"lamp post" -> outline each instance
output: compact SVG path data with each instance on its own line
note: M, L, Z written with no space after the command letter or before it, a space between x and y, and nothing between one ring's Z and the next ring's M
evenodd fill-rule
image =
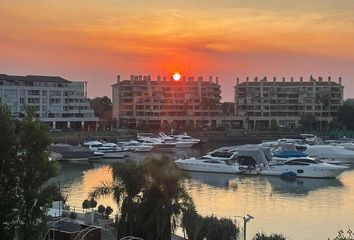
M246 215L242 217L243 216L236 216L234 217L242 218L244 222L243 232L244 238L242 239L246 240L246 232L247 222L251 220L252 219L254 219L254 217L248 214L246 214Z

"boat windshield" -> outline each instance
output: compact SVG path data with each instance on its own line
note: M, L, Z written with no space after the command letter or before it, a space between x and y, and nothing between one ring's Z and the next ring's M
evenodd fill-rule
M209 154L214 157L218 157L229 158L235 154L228 152L212 152L214 153Z
M210 160L204 160L203 162L207 163L216 164L222 164L222 162L221 161L209 159Z
M310 159L294 159L293 161L303 162L308 163L314 164L318 164L318 162L314 160Z
M256 161L253 157L247 156L237 156L236 158L236 162L240 164L240 165L255 166L256 166L257 162Z

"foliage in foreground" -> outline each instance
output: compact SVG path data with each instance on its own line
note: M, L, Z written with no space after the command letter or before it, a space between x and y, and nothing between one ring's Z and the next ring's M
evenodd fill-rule
M203 218L198 215L195 210L193 201L187 193L184 187L184 175L166 155L159 159L153 157L145 159L141 164L130 162L113 164L112 173L114 181L111 183L104 183L100 186L94 189L90 196L94 198L105 195L112 194L117 203L120 213L116 218L117 226L118 238L129 235L140 237L147 240L163 239L171 239L171 234L175 229L182 216L185 223L189 220L187 232L189 239L221 239L235 239L238 234L238 229L230 219L218 219L214 217L209 217ZM196 229L200 230L195 236Z
M184 210L182 220L182 226L185 230L189 240L202 240L204 239L209 240L213 240L226 239L233 240L238 238L240 231L237 225L231 219L223 218L218 219L217 217L213 216L209 216L203 217L198 214L193 203L187 207L189 208Z
M45 232L47 219L46 212L46 206L53 198L56 192L56 187L49 185L45 186L48 180L56 174L56 169L53 162L48 161L48 157L47 148L51 141L48 131L45 125L34 118L34 112L29 108L25 118L21 121L17 121L10 118L10 110L5 106L0 104L0 206L0 239L12 239L16 236L19 239L40 239L40 235Z
M264 233L256 233L256 235L251 239L254 240L286 240L286 237L284 235L280 234L274 234L274 233L270 235L269 236Z
M138 236L146 240L153 239L171 239L171 232L175 229L178 218L186 204L191 200L184 188L183 182L184 177L171 160L167 156L160 159L154 158L147 158L143 163L139 164L131 162L121 163L117 163L112 166L112 174L114 179L112 183L104 183L100 186L94 189L90 196L94 198L104 195L112 194L119 208L120 213L117 217L118 238L129 235Z
M338 231L338 235L333 239L336 240L354 240L354 232L349 228L346 233L342 230L340 230Z

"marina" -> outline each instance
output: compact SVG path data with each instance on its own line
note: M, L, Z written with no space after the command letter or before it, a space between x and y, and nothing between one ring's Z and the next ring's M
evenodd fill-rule
M308 178L298 178L291 180L285 180L277 176L263 176L259 175L253 176L230 174L188 171L189 178L185 180L185 186L195 202L198 211L203 215L215 215L221 217L233 217L248 213L255 217L248 226L248 231L250 235L254 234L259 231L270 233L274 232L283 233L291 239L311 240L315 235L317 239L325 239L335 236L338 230L348 228L348 223L352 222L352 218L354 211L354 166L349 164L349 168L337 177L328 179ZM69 196L68 205L79 207L90 191L102 182L111 181L112 178L109 165L102 163L95 163L77 164L63 162L61 166L61 175L51 181L55 183L60 182L63 192ZM174 160L196 156L202 156L225 145L234 146L236 142L230 142L226 144L205 143L203 148L197 149L190 148L186 149L178 149L162 153L135 153L129 157L129 161L141 161L152 154L158 157L167 154ZM116 205L111 197L98 199L99 204L110 205L116 211Z

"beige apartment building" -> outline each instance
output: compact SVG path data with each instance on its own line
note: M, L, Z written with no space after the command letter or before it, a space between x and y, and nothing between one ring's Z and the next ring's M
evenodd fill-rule
M340 77L338 82L332 81L331 77L324 79L320 76L317 80L311 76L309 80L304 80L302 77L298 80L282 78L280 81L275 78L268 80L266 77L262 79L254 78L253 82L248 78L242 82L237 77L235 89L235 117L239 119L243 119L244 128L264 129L270 126L272 121L276 121L279 126L284 127L298 127L301 119L305 116L315 116L316 120L323 126L327 126L336 116L338 109L343 103L343 88Z
M133 127L145 125L155 128L162 128L165 126L172 126L177 129L180 127L193 126L207 127L214 128L218 124L217 120L220 119L221 113L220 103L221 97L220 85L218 83L218 77L205 80L201 77L196 78L192 77L181 77L180 81L175 81L172 77L158 76L154 79L149 76L141 76L131 75L129 79L121 80L118 74L116 83L112 85L113 118L117 119L118 123L120 127Z

